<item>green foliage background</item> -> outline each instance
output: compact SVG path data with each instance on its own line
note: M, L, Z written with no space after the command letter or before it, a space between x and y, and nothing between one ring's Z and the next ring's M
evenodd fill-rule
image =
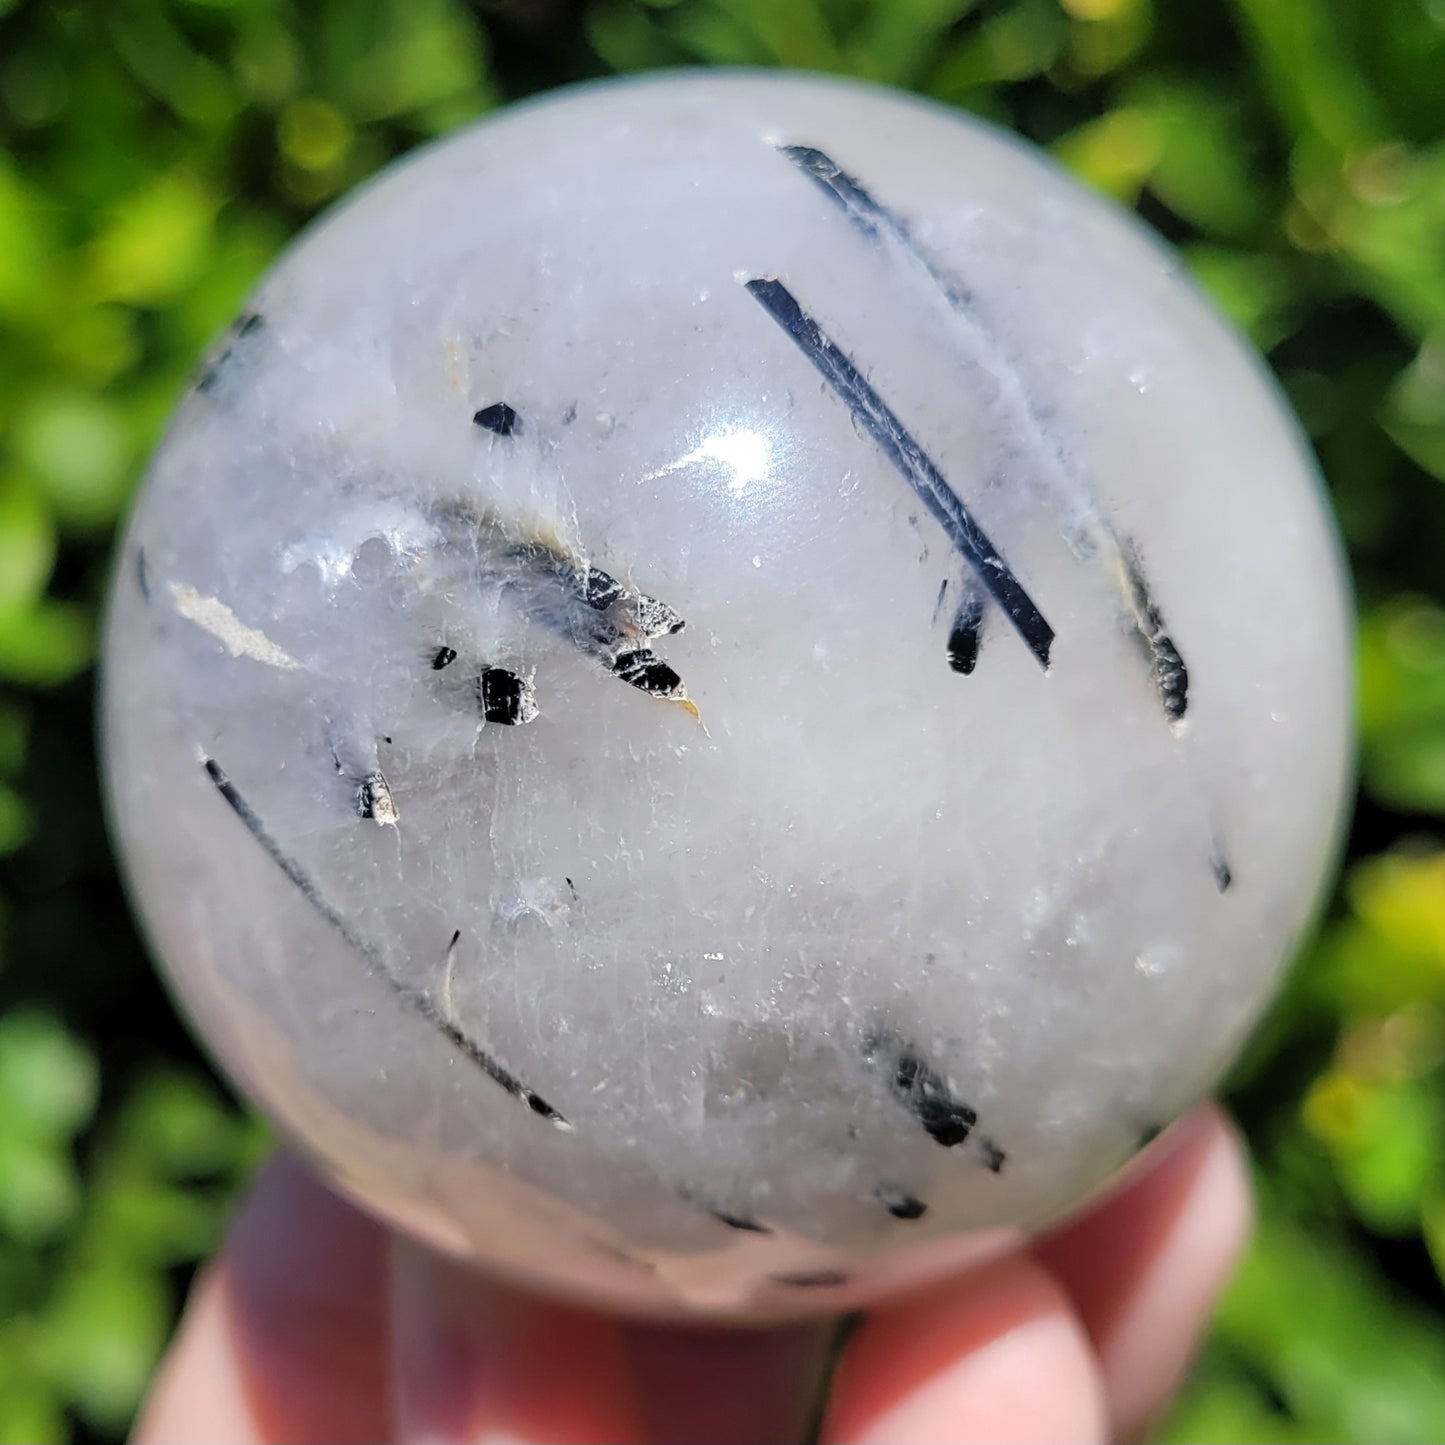
M212 1248L234 1195L267 1145L264 1130L217 1085L173 1018L133 934L106 850L94 777L91 667L111 530L194 361L280 246L310 214L401 150L534 89L617 70L699 63L781 64L853 73L922 90L1028 134L1176 241L1203 283L1270 357L1318 448L1348 541L1358 588L1362 790L1343 886L1231 1090L1259 1161L1261 1230L1167 1435L1178 1441L1441 1441L1445 1427L1445 847L1445 0L492 0L123 0L90 4L0 0L0 979L0 1442L116 1437L123 1431L174 1318L190 1265Z

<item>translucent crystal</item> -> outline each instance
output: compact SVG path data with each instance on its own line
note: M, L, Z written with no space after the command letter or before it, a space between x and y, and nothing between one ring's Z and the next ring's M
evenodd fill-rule
M179 995L225 1067L298 1144L371 1208L442 1246L551 1287L625 1307L769 1313L855 1304L1003 1243L1075 1206L1214 1081L1267 999L1332 857L1347 769L1347 609L1338 554L1312 466L1271 382L1154 239L1024 147L973 120L893 94L819 79L724 75L610 84L515 108L396 167L312 230L267 277L179 410L140 498L116 568L104 681L112 817L142 917Z

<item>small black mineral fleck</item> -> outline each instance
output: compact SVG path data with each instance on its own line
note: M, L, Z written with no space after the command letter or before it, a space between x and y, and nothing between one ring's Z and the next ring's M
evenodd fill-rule
M986 1169L995 1174L1001 1173L1007 1158L1006 1152L991 1139L986 1136L979 1136L977 1141L980 1154L980 1159Z
M505 437L513 434L520 424L518 413L506 402L498 402L479 409L473 416L473 421L476 425L497 435Z
M773 1232L768 1227L751 1216L733 1212L721 1208L709 1207L709 1211L716 1220L730 1228L738 1231L765 1234Z
M229 366L235 353L235 343L259 330L264 324L264 318L258 313L247 313L237 318L230 329L228 342L203 371L195 383L195 388L198 392L207 393L215 389L225 369Z
M434 656L431 665L434 670L440 670L450 665L457 657L456 650L448 646L441 646Z
M1221 851L1216 850L1213 854L1211 860L1211 867L1218 892L1223 893L1229 890L1233 882L1233 874L1229 863Z
M879 1200L893 1217L910 1221L920 1219L927 1212L927 1205L922 1201L902 1190L887 1185L879 1187L876 1193Z

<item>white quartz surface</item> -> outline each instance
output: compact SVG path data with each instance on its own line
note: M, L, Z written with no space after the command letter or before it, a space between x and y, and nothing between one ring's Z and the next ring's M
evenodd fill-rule
M105 739L114 826L144 922L176 989L226 1068L345 1187L431 1240L547 1286L629 1307L769 1313L855 1303L1060 1215L1212 1083L1267 999L1331 861L1347 768L1347 607L1336 545L1313 469L1271 383L1154 239L1020 144L965 117L875 89L800 77L712 75L609 84L510 110L397 166L311 230L268 276L182 406L152 468L117 563L105 672Z

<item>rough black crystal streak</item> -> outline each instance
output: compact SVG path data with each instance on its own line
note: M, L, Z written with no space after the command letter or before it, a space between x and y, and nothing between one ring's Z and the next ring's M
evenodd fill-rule
M380 812L383 816L394 814L394 808L388 784L380 771L365 777L358 787L356 797L357 812L364 820L375 820Z
M977 1122L977 1112L951 1092L945 1079L909 1045L870 1038L865 1051L867 1056L886 1068L891 1088L896 1099L913 1114L925 1131L941 1146L952 1148L964 1143Z
M433 657L431 665L434 670L440 670L445 668L455 661L457 654L456 650L448 646L441 646Z
M508 726L518 725L524 719L526 683L516 674L499 666L484 669L478 680L478 691L485 721Z
M878 201L863 184L819 148L802 145L782 145L779 151L821 189L842 211L863 236L874 242L886 235L899 245L929 276L949 304L957 311L966 315L971 311L971 299L958 285L944 274L919 244L901 217Z
M1121 547L1127 587L1140 639L1151 661L1151 677L1167 718L1172 723L1181 721L1186 714L1188 703L1189 675L1180 652L1168 632L1161 612L1148 585L1141 562L1131 545Z
M803 309L789 289L774 277L745 280L745 287L800 350L888 460L918 495L959 553L998 602L1043 669L1048 668L1054 632L1022 584L931 459L853 362Z
M978 659L984 610L984 600L980 590L968 586L960 603L950 630L947 646L947 659L952 670L963 675L972 674Z
M441 1013L427 992L401 980L390 970L383 956L326 901L301 865L283 850L214 758L203 758L203 768L223 799L263 850L312 907L368 965L400 1000L416 1011L446 1039L511 1096L526 1104L532 1112L562 1129L571 1130L572 1126L565 1117Z
M612 576L599 568L589 567L582 585L582 595L587 605L597 610L604 610L613 604L623 593L622 585Z
M512 435L519 425L519 417L517 412L505 402L498 402L477 410L473 416L474 424L497 435L505 437Z
M669 695L681 689L681 676L651 650L644 648L622 654L616 658L612 666L613 673L633 687L652 695Z
M230 329L228 341L210 365L206 367L196 381L195 388L198 392L207 393L213 391L227 369L236 353L238 342L260 330L264 324L263 317L257 313L247 313L238 318Z
M973 301L966 291L940 268L912 233L904 220L881 202L861 182L818 147L786 143L777 149L827 196L866 239L877 244L887 236L927 274L950 307L960 315L973 320ZM1150 593L1137 557L1127 545L1121 547L1130 602L1141 642L1150 658L1152 680L1170 723L1181 721L1187 710L1189 680L1186 665ZM950 661L954 650L950 639Z

